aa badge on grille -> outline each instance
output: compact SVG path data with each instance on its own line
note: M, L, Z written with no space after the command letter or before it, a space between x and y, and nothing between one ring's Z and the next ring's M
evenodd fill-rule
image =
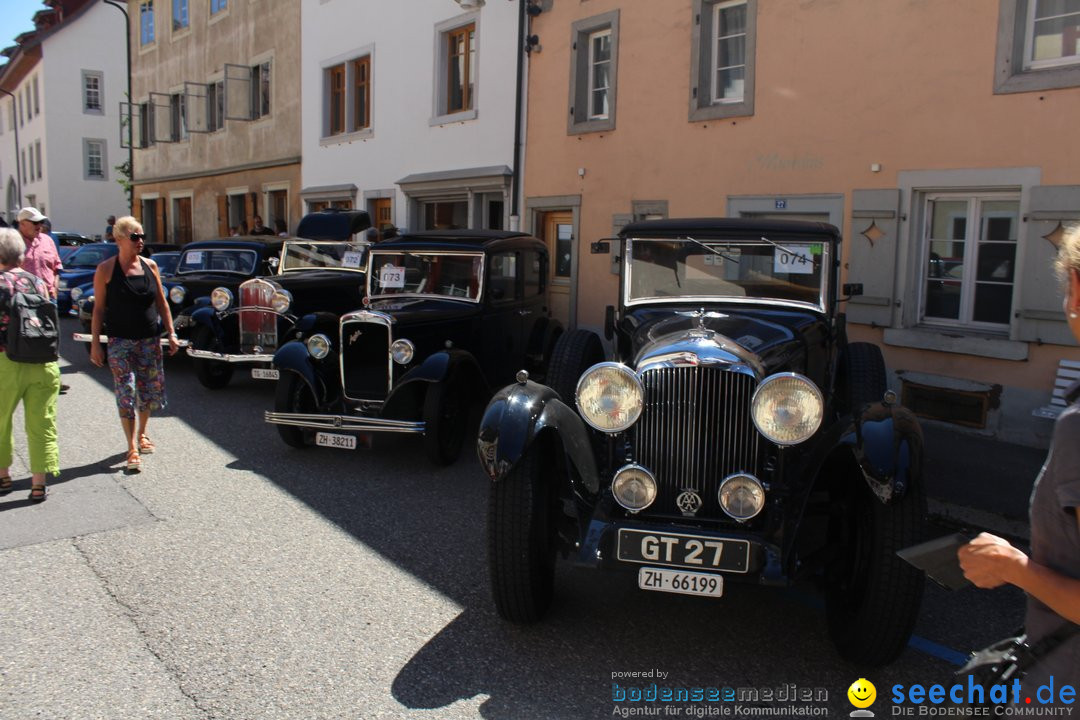
M693 489L687 489L676 498L676 505L684 516L694 516L701 508L703 503L701 498Z

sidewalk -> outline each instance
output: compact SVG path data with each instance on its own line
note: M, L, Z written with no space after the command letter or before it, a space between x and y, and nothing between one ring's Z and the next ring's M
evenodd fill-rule
M924 427L926 484L931 516L974 529L984 529L1013 538L1026 540L1029 536L1027 516L1031 490L1046 457L1046 450L1006 443L945 428L937 424Z

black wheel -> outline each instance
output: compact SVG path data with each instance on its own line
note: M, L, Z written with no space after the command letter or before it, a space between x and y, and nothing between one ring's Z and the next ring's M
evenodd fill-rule
M199 358L192 358L194 370L200 383L208 389L219 389L225 387L230 381L234 370L229 363ZM193 334L193 344L197 349L208 350L217 350L219 345L211 330L205 327L199 327Z
M469 407L466 386L459 373L452 370L443 381L431 384L426 393L423 411L423 419L425 423L424 444L425 451L431 461L438 465L448 465L456 461L460 455L468 426Z
M488 561L493 597L499 616L514 623L533 623L541 620L550 607L554 585L554 572L557 546L553 520L554 498L551 486L543 481L549 455L535 444L514 468L501 481L492 484L489 496L488 525Z
M926 503L922 488L915 484L910 485L902 498L886 505L876 498L859 473L848 473L837 484L833 501L837 511L830 522L829 535L834 554L826 572L825 600L829 635L841 656L849 662L870 667L882 666L894 660L905 649L917 619L924 587L924 574L897 556L896 551L921 542Z
M602 343L596 334L585 330L575 330L564 333L558 340L553 350L547 374L547 384L558 393L562 401L573 408L577 384L583 372L591 366L604 360L604 356Z
M315 399L310 389L306 383L297 373L289 371L282 371L277 382L275 401L275 411L279 412L302 413L313 413L316 409ZM306 448L309 444L307 431L301 428L287 425L276 425L279 435L286 444L295 448Z
M887 381L885 364L880 348L872 343L849 343L844 360L844 367L846 394L850 409L855 412L863 405L881 401L887 389Z

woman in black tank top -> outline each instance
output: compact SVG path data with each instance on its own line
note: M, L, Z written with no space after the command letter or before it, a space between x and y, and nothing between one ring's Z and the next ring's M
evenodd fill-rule
M169 308L155 263L140 256L145 236L139 222L130 216L118 219L113 229L119 255L101 263L96 270L94 279L95 301L91 329L91 362L102 367L106 360L100 344L103 324L107 331L108 341L107 360L113 375L117 406L128 446L126 468L130 472L141 471L141 456L152 453L156 447L147 434L147 425L152 411L163 408L166 403L159 325L164 324L168 339L170 356L179 349Z

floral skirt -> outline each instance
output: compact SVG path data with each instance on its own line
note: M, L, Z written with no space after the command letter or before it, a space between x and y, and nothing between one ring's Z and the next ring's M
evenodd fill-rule
M108 363L112 372L117 404L121 418L134 418L136 409L140 412L160 410L165 407L166 401L162 355L159 337L136 340L110 337L107 348Z

